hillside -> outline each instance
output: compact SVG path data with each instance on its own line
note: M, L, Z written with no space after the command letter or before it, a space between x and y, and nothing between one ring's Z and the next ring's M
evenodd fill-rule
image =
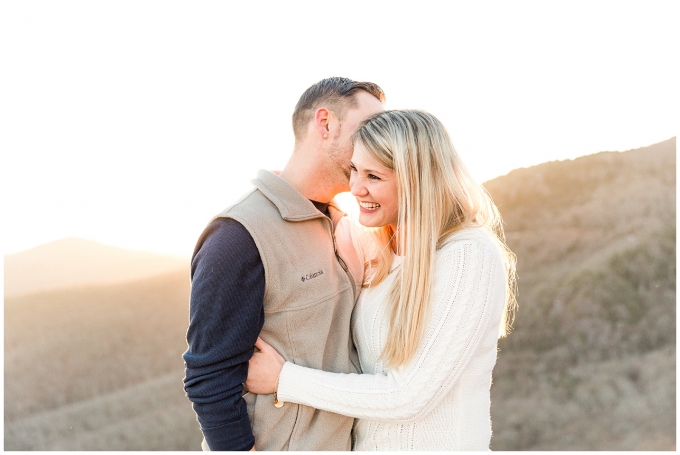
M185 335L188 324L189 270L185 269L149 279L113 285L92 286L27 295L5 299L5 450L193 450L200 445L201 434L190 404L184 395L182 354L186 348Z
M520 169L485 184L504 216L508 245L518 256L519 304L514 333L502 341L492 389L493 448L497 450L603 450L667 450L675 446L675 308L676 220L675 195L676 161L675 138L649 147L621 153L605 152L568 161L547 163L527 169Z
M621 153L609 152L517 170L485 184L505 217L508 245L518 256L519 309L511 336L502 340L492 388L493 450L670 450L675 448L675 370L676 272L675 143L674 139L652 146ZM194 414L181 386L190 290L188 260L178 270L125 282L81 286L5 297L5 450L199 450L201 435ZM70 253L55 254L53 268L71 260ZM5 285L16 279L6 271Z
M104 245L92 241L74 238L55 241L23 252L4 256L4 295L10 296L96 284L108 284L159 275L185 266L189 259L144 252L136 252Z

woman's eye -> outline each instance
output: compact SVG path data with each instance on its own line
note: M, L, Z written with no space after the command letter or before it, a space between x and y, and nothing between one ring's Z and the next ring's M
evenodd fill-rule
M373 174L368 174L368 178L372 180L379 180L381 179L377 176Z

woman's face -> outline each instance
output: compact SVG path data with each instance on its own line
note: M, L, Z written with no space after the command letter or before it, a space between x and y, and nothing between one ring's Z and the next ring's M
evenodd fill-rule
M390 224L396 231L398 219L398 190L395 172L383 166L370 157L362 144L357 143L354 148L351 163L350 186L352 195L356 197L360 210L359 221L362 225L370 227L381 227Z

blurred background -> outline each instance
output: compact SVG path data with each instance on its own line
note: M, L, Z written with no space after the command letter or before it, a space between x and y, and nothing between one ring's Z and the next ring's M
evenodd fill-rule
M418 2L348 2L330 6L311 1L232 3L32 1L0 4L0 57L8 70L0 72L0 122L4 315L4 448L8 450L200 450L201 432L182 385L190 286L189 261L196 239L209 219L245 191L258 168L281 169L294 146L289 117L301 92L320 79L334 75L379 83L387 94L387 108L421 108L441 118L470 171L490 192L504 217L508 244L518 257L519 306L513 334L502 340L492 388L493 450L674 450L676 446L676 134L680 119L678 2ZM353 198L343 195L340 200L351 210Z

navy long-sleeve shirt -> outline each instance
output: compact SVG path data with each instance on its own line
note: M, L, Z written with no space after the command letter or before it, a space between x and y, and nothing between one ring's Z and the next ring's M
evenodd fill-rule
M254 438L248 416L245 402L242 398L243 384L247 377L248 362L253 353L253 347L264 323L263 299L265 286L263 265L257 248L250 234L240 223L230 219L218 218L209 225L200 237L194 252L191 270L192 281L189 328L187 334L188 349L183 355L186 373L184 381L187 396L192 402L208 446L213 450L250 450L254 444Z
M184 387L196 413L204 436L211 450L250 450L254 444L254 438L247 412L246 404L242 397L244 383L247 377L248 362L253 353L253 347L264 323L264 308L263 303L265 284L264 267L258 250L249 232L237 221L226 218L217 218L207 227L198 240L192 259L191 270L192 285L190 307L190 322L187 334L188 349L184 354L185 370ZM328 216L328 204L311 201L319 211Z

